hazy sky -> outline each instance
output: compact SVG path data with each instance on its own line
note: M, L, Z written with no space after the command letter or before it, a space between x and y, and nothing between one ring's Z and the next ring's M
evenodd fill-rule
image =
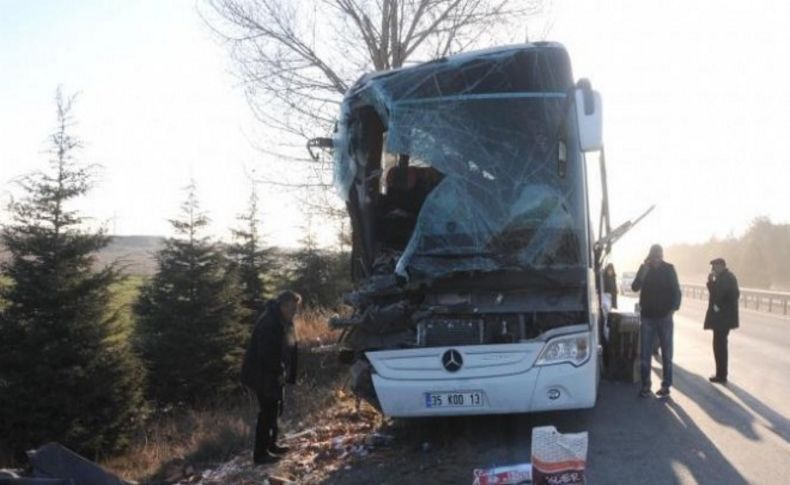
M790 5L777 1L555 1L548 4L543 15L529 22L530 38L561 41L569 49L576 77L588 77L603 95L610 195L615 224L655 204L657 210L621 242L621 259L644 252L651 242L698 241L743 231L756 215L767 215L778 222L790 222L790 159L786 145L790 92L785 86L790 56ZM105 166L101 183L82 206L100 220L110 220L118 234L171 234L166 219L176 215L190 177L196 181L203 205L214 221L213 231L224 237L249 193L244 168L262 170L264 158L250 146L262 142L232 72L226 49L216 43L196 13L194 1L0 0L0 195L7 201L10 180L45 163L43 140L54 124L53 95L58 84L81 93L75 112L80 123L76 132L88 142L81 159ZM297 238L303 223L293 200L287 194L263 195L264 217L271 242L287 245Z
M104 167L99 185L82 204L87 212L120 234L171 234L167 219L177 215L185 195L181 189L194 178L203 207L212 219L214 233L225 237L238 212L243 211L250 189L244 172L260 166L261 156L252 147L256 126L244 99L226 50L216 42L197 14L194 1L0 0L0 178L1 190L12 190L8 180L44 165L44 139L54 125L54 93L60 83L65 92L80 91L75 113L79 124L75 130L86 142L81 159ZM273 242L286 242L299 236L299 224L296 208L280 199L263 201L264 215Z
M655 1L556 1L546 20L535 21L534 33L543 25L551 26L549 38L563 42L571 54L575 76L591 78L594 87L602 93L604 108L604 127L612 214L616 222L633 216L655 203L657 209L625 238L616 250L624 260L635 254L643 255L651 242L702 241L711 236L742 232L756 215L767 215L777 222L790 222L790 156L784 142L789 127L790 91L784 87L790 56L790 6L787 2L753 1Z

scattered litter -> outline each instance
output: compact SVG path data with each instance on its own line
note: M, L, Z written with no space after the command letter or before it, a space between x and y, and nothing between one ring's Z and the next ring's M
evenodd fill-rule
M315 435L316 431L315 432L315 428L310 428L299 432L287 435L282 438L285 441L287 441L299 438L304 436L311 435Z
M528 483L532 483L532 465L528 463L484 469L474 469L473 473L474 479L473 485L514 485Z
M276 463L263 466L255 466L248 451L214 468L206 470L196 470L182 461L172 464L163 475L166 483L177 485L258 485L265 484L276 485L298 483L318 483L327 479L331 474L347 470L358 460L367 459L374 450L392 445L395 437L379 431L380 421L378 413L366 406L359 411L354 408L354 395L337 392L338 404L321 411L314 419L322 424L310 427L310 422L294 422L295 432L286 435L281 438L289 444L291 450Z
M180 469L180 473L174 470L170 471L175 476L180 475L177 480L172 481L165 477L165 483L172 483L178 485L214 485L237 484L241 485L293 483L294 482L274 475L269 467L263 467L253 466L248 454L247 456L238 456L220 465L216 468L200 471L189 465L179 465L173 464L173 468Z
M332 447L336 450L342 450L344 447L344 438L346 437L342 437L338 436L339 437L332 438L331 443Z
M295 483L295 482L287 478L276 476L269 476L267 480L268 481L270 485L289 485Z
M532 428L532 469L534 485L583 485L585 481L585 473L588 444L588 433L561 434L552 426Z
M375 432L365 437L365 444L370 447L383 447L390 446L395 438L391 435Z

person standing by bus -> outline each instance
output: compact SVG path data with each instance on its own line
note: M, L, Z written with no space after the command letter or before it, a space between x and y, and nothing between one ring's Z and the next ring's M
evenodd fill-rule
M259 410L255 434L253 460L255 464L272 463L289 450L287 447L278 445L278 417L282 407L284 383L294 384L296 380L297 348L293 321L302 299L300 295L292 291L283 291L277 298L266 303L265 310L258 320L254 329L243 361L241 373L241 382L255 392L259 406Z
M610 295L612 308L618 308L617 300L618 294L617 276L613 264L609 262L606 266L604 271L603 280L604 293L608 293Z
M650 249L648 256L640 267L632 285L632 290L640 293L640 313L641 317L640 338L640 358L641 384L640 397L647 397L651 396L651 358L654 340L657 334L661 350L662 366L662 381L660 390L655 394L659 397L669 397L672 381L673 333L673 313L679 309L681 301L681 293L677 275L674 266L663 260L663 248L655 243Z
M734 274L727 269L725 259L717 258L710 261L712 269L708 277L707 286L709 293L709 303L704 323L704 329L713 331L713 350L716 369L716 374L708 379L713 383L726 384L728 375L728 336L731 329L739 328L739 314L738 303L740 295L737 280Z

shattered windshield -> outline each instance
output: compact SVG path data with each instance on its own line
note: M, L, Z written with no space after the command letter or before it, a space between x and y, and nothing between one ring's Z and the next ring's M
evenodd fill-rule
M468 270L491 270L502 268L576 265L580 262L579 237L581 233L580 191L576 190L576 173L561 173L558 158L558 146L565 103L562 95L512 96L506 95L496 98L471 96L464 99L396 104L390 118L388 150L420 157L444 175L444 179L427 197L418 218L414 233L398 265L398 270L431 274Z
M564 148L577 145L574 123L565 123L567 109L566 94L572 85L568 57L560 46L553 45L504 49L461 56L398 71L362 78L346 97L335 143L336 182L342 196L355 204L377 213L378 226L368 233L387 235L386 227L405 226L409 210L415 213L407 238L402 244L395 271L408 277L433 277L460 271L490 271L506 269L584 266L582 248L585 235L584 176L579 151ZM401 166L402 188L420 187L424 190L401 191L403 198L419 193L419 202L409 205L399 201L397 207L407 214L400 219L386 218L395 195L371 195L368 181L385 167L374 155L382 151L419 161L423 167ZM372 108L383 129L379 145L366 141L375 130L356 113ZM399 186L397 175L389 181Z

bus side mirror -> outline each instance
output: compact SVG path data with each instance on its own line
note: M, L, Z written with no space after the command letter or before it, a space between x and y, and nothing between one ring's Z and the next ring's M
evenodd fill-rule
M592 89L589 80L583 79L577 83L577 87L574 90L576 115L578 126L578 131L581 150L585 152L599 150L603 148L602 129L602 108L600 94Z
M308 140L308 141L306 146L310 156L314 161L319 161L319 153L313 149L330 149L334 148L334 140L331 138L322 138L315 138Z

